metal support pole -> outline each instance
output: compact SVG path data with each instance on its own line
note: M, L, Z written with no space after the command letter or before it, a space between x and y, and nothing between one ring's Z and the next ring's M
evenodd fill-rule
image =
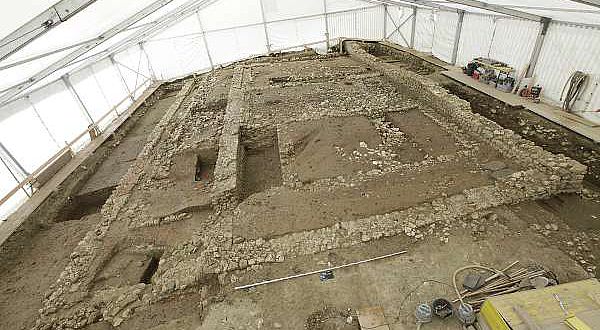
M387 40L387 24L388 14L388 5L386 4L384 4L384 14L383 29L384 33L383 34L383 39L384 41Z
M211 68L211 70L215 70L213 59L212 61L212 56L211 56L207 40L206 35L201 19L199 11L195 13L197 14L196 15L201 32L202 37L203 41L207 54Z
M19 173L24 179L30 175L18 161L14 157L6 148L0 141L0 160L6 167L10 173L13 178L17 181L17 184L20 184L19 178L17 176L13 171L5 159L1 156L4 155L8 158L9 162L13 164L17 168L15 169L21 173ZM33 192L33 189L30 193L24 186L22 189L29 198Z
M94 70L94 65L90 65L89 67L92 72L92 76L93 76L98 88L106 102L106 103L110 108L110 102L104 91L101 86L102 86L99 81L97 77L97 73L95 69ZM117 114L118 116L118 112L116 112L116 108L115 107L115 111Z
M33 111L50 137L60 150L61 146L60 145L42 118L34 103L31 100L29 95L24 97L26 98L25 99L31 107Z
M541 51L544 41L546 35L551 21L552 20L548 18L546 18L541 21L540 29L532 53L529 63L528 69L525 76L528 78L533 76Z
M0 162L2 162L8 171L16 182L17 186L18 185L20 184L20 180L18 178L4 159L0 155ZM24 191L27 196L31 197L30 193L25 188L25 187L20 188Z
M119 65L114 58L114 55L110 55L109 58L113 66L118 72L121 79L122 83L132 102L135 102L135 100L132 92L126 82L123 75Z
M410 48L413 49L414 49L415 41L416 25L417 17L417 7L415 6L412 7L413 11L413 17L411 31Z
M63 75L61 78L69 91L71 92L71 94L77 103L80 109L88 120L90 124L91 125L95 126L94 120L93 119L85 105L80 97L74 88L69 78L68 74Z
M464 17L465 12L461 10L461 11L458 12L458 20L455 34L453 51L452 53L451 64L455 66L457 59L458 51L460 39Z
M330 41L329 24L328 15L327 0L323 0L324 12L325 24L325 28L326 44L327 50L329 53L330 45Z
M267 27L267 23L265 13L263 0L259 0L260 4L261 13L263 28L264 26L264 30L266 41L267 52L270 53L271 53L271 45Z
M21 173L22 176L26 177L30 175L31 174L27 171L25 169L16 159L0 141L0 151L7 156L10 161L14 164Z
M144 54L146 58L147 62L148 68L150 72L152 80L155 81L157 80L157 77L149 58L148 54L144 46L145 44L145 42L140 42L139 45L141 50Z

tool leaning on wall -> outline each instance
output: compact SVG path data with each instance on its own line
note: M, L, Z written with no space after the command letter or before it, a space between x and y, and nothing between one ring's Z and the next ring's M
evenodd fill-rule
M569 78L565 84L561 93L562 109L567 112L573 112L573 110L575 103L579 98L583 92L587 87L589 80L589 75L580 71L576 71L571 74ZM565 90L567 91L565 95Z

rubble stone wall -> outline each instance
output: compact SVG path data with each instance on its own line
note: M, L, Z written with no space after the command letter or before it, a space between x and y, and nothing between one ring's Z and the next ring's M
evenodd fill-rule
M175 98L174 102L150 134L143 149L111 195L101 210L103 220L94 230L87 233L83 240L79 242L70 257L71 261L59 277L56 283L52 285L51 292L47 295L40 312L42 316L54 313L58 308L70 306L75 299L70 299L69 294L75 293L79 290L81 278L90 276L89 272L97 256L104 247L102 239L108 231L112 222L118 217L120 211L125 205L132 190L143 172L146 163L163 132L168 126L169 122L193 87L193 80L189 80ZM44 324L38 319L40 325Z
M239 66L234 69L234 74L232 80L228 98L228 102L223 121L223 126L219 142L219 149L217 161L215 166L213 192L217 201L221 199L220 196L229 195L237 199L238 193L239 177L239 166L240 156L243 156L243 148L240 143L240 127L241 115L244 101L243 90L244 73L245 69L243 66Z
M555 155L529 141L524 139L509 129L505 129L496 123L472 111L469 103L449 93L442 87L430 79L384 62L367 52L364 46L357 42L348 42L346 48L350 55L356 60L370 66L379 71L426 106L445 116L449 120L461 126L463 130L480 139L484 140L506 157L513 160L524 167L537 169L551 176L555 180L561 182L565 191L578 191L582 188L583 177L587 170L586 166L563 155Z

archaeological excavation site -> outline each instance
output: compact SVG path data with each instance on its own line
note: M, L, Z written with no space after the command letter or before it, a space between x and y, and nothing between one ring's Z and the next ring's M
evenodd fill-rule
M0 36L0 84L0 142L0 329L15 330L221 330L413 330L473 330L600 329L600 149L599 63L590 54L600 50L600 26L591 22L600 12L598 1L557 1L557 8L532 10L514 5L536 1L381 1L311 0L303 4L291 0L145 1L129 4L112 0L62 1L29 14L17 4L7 10L27 18ZM63 46L85 37L86 33L98 38L29 58L45 39ZM89 31L72 30L93 24L89 19L106 20ZM16 73L31 77L14 86ZM24 33L40 24L48 32Z

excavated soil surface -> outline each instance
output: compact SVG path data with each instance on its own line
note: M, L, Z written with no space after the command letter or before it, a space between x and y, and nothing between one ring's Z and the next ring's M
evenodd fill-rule
M249 62L240 126L238 176L239 204L224 212L212 203L210 192L214 185L221 129L233 69L219 69L203 106L191 110L181 130L176 140L167 129L146 164L148 169L158 162L165 170L160 179L134 188L125 207L145 211L112 226L104 242L113 249L102 253L107 258L91 280L91 292L145 283L150 293L165 258L207 247L197 244L199 237L209 236L215 224L231 226L232 236L218 237L228 242L270 238L325 227L336 223L401 210L472 188L494 184L498 177L522 169L489 147L484 141L475 141L476 148L467 150L457 133L438 125L407 95L403 94L380 74L346 57L318 58L281 62L275 57ZM359 329L356 319L346 322L361 307L382 306L392 330L414 327L413 310L418 303L440 296L454 296L448 282L455 269L474 262L500 268L517 259L524 265L542 264L552 270L561 281L581 280L594 273L595 255L600 256L600 196L591 192L584 196L568 195L496 208L485 215L434 224L424 229L422 237L395 236L358 245L251 267L247 269L200 278L197 285L137 308L117 328L100 319L85 330L174 329L309 329L348 330ZM30 329L36 318L44 293L68 263L71 251L83 236L101 219L94 213L78 220L55 223L26 243L16 261L0 266L0 329ZM251 283L360 260L407 249L406 255L336 271L333 280L321 281L317 274L246 290L233 290L234 285ZM390 63L438 79L439 68L413 56L375 49L376 54ZM472 102L474 110L492 118L503 107L467 88L445 81L445 87ZM427 329L455 329L458 323L435 320ZM544 135L550 151L564 145ZM452 160L422 165L430 159L446 156ZM584 143L574 138L564 140L577 149ZM163 221L146 226L131 226L150 219ZM514 125L514 121L498 117L500 125ZM379 157L395 167L387 173ZM163 97L165 107L174 94ZM595 183L595 173L585 179Z

